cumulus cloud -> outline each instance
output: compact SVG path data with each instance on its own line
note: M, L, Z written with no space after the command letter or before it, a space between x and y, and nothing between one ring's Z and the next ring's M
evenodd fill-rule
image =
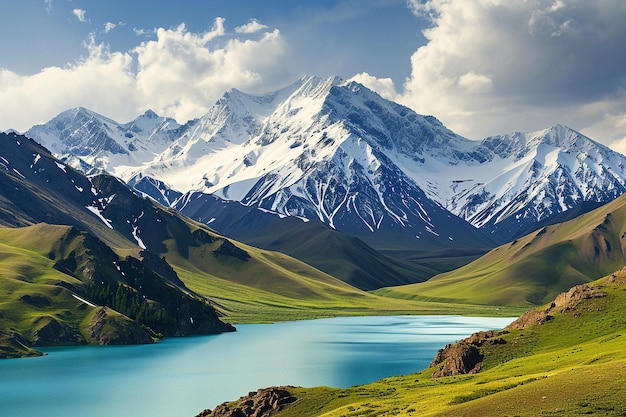
M184 24L170 29L158 28L152 35L154 39L144 41L132 50L125 52L111 51L106 44L98 43L93 34L85 44L86 56L66 67L49 67L33 75L22 75L0 68L0 129L13 128L24 131L34 124L45 122L63 110L78 106L85 106L121 122L130 120L149 107L161 115L176 117L181 122L200 116L228 89L233 87L252 92L264 92L281 87L293 78L284 64L288 53L285 40L278 30L272 30L244 40L229 36L224 26L224 19L218 18L207 32L199 33L189 32Z
M85 106L113 117L126 117L128 113L135 110L133 94L134 77L131 71L132 57L128 54L116 52L112 53L102 46L89 41L86 45L89 52L88 56L65 68L49 67L34 75L22 76L5 69L0 71L0 125L11 126L20 130L25 130L33 124L44 122L65 109L78 106Z
M458 86L466 92L471 93L485 93L490 91L492 87L492 81L490 77L486 75L477 73L473 71L470 71L464 74L463 74L458 77Z
M380 96L389 100L396 101L398 98L398 94L394 82L391 78L378 78L367 73L363 72L356 75L350 78L349 81L355 81L363 85L373 91L377 92Z
M626 145L626 57L622 50L626 40L626 2L619 0L588 1L582 0L407 0L411 12L430 23L423 33L427 41L410 56L411 72L402 85L362 72L352 78L388 98L403 103L420 113L434 115L454 131L474 139L515 130L539 130L556 123L569 125L593 138L621 149ZM218 18L206 32L190 32L185 25L171 28L133 29L138 36L137 46L126 52L112 51L92 39L86 43L87 56L65 67L49 67L33 75L22 75L0 68L0 129L10 128L25 129L37 122L43 122L66 108L83 105L121 121L129 120L148 108L183 122L204 113L224 91L233 87L252 93L268 92L283 86L302 74L290 72L302 61L294 60L287 41L279 30L269 28L254 19L229 31L223 18ZM76 19L87 20L85 11L74 9ZM106 23L104 31L115 29L112 23Z
M111 22L106 22L104 26L104 32L107 33L116 28L117 26L116 24Z
M141 102L149 103L157 113L173 115L181 121L197 116L207 109L208 105L226 90L233 87L251 91L257 88L270 88L276 81L286 74L281 59L286 53L285 41L278 30L266 32L257 40L227 39L223 47L213 47L211 41L225 35L224 19L217 19L212 29L204 34L189 33L184 24L174 29L158 29L156 35L157 39L144 42L134 50L138 58L138 71L136 79L137 95Z
M260 31L268 28L267 26L260 23L255 19L250 19L249 23L246 24L235 28L235 32L245 34L249 34L256 33Z
M72 9L72 14L81 22L87 22L86 14L86 10L76 8L78 9Z
M405 83L399 100L421 113L433 114L454 130L473 138L506 131L539 129L558 122L580 129L589 128L600 118L609 123L613 119L605 114L608 103L619 106L610 113L620 114L626 110L626 103L621 99L626 88L626 55L622 52L626 39L626 3L621 0L594 2L583 0L528 0L521 2L501 0L408 0L409 8L422 19L427 18L432 24L423 33L428 43L417 49L411 58L412 71Z

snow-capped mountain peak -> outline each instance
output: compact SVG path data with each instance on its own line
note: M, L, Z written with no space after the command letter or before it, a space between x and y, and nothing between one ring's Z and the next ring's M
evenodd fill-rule
M449 242L468 234L471 227L428 198L413 179L393 161L404 159L405 165L423 163L430 154L448 155L447 149L455 144L464 149L467 141L447 129L433 117L419 116L405 107L389 102L357 83L344 81L337 77L326 78L304 77L289 87L264 96L250 96L235 90L229 91L153 164L146 165L132 174L158 179L183 192L212 194L281 215L320 220L339 230L371 233L395 227L408 228L414 239L437 240ZM192 201L189 194L179 199L181 208Z
M527 230L539 222L586 202L606 202L626 192L626 157L565 126L558 124L543 130L529 133L518 132L486 138L480 144L494 154L493 162L473 168L473 181L466 181L461 189L453 182L461 178L459 173L449 172L438 188L446 188L445 181L450 189L456 186L455 193L447 200L446 205L452 212L465 218L477 227L485 228L509 237Z
M173 119L159 116L150 109L129 123L121 124L81 106L62 112L46 124L34 126L24 134L33 138L45 146L56 155L65 159L77 168L92 172L109 171L115 173L120 166L136 166L153 159L155 155L163 151L180 133L181 126Z

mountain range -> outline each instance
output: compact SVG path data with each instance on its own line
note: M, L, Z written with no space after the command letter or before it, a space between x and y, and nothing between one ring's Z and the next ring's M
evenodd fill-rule
M402 105L386 100L360 84L339 79L308 76L279 91L263 95L249 95L235 89L228 90L203 117L181 124L150 111L123 125L81 107L65 111L47 123L30 128L24 135L35 139L70 164L89 173L108 171L164 204L184 211L202 200L206 194L280 216L320 221L336 230L358 237L377 249L402 251L408 248L417 251L474 249L475 253L522 236L558 216L574 216L609 201L626 191L626 157L565 126L557 125L538 132L506 134L473 141L457 135L432 116L422 116Z

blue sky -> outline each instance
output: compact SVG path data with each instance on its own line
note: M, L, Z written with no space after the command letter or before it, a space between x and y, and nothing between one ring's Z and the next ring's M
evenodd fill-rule
M626 35L626 3L622 0L332 0L173 0L148 1L118 0L0 0L3 22L0 26L0 130L14 128L21 130L46 121L67 108L84 106L124 123L149 108L183 122L202 115L229 87L252 93L261 93L280 88L307 74L357 80L372 89L423 114L432 114L458 133L474 139L501 133L538 130L556 123L566 124L618 150L626 151Z
M302 1L294 0L183 0L136 1L122 0L95 1L91 0L1 0L3 15L13 17L5 20L0 28L1 66L22 73L34 73L47 66L62 66L72 62L86 53L84 42L93 34L97 43L107 43L112 50L129 51L140 43L154 37L155 28L175 28L183 22L190 33L201 33L210 29L218 16L224 18L227 31L246 24L253 19L270 29L279 29L294 51L300 51L291 66L298 77L303 67L321 76L339 75L347 78L359 72L383 73L401 82L410 72L409 56L425 40L420 29L428 22L411 14L405 0Z

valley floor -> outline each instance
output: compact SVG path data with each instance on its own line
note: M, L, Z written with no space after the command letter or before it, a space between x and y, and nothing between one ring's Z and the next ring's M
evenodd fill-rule
M381 296L357 290L353 293L337 292L320 292L317 297L289 298L278 294L235 284L219 279L208 280L183 270L178 270L179 275L190 289L209 298L216 309L223 314L222 320L233 324L256 323L313 319L320 318L344 316L403 315L460 315L494 317L518 317L526 308L506 306L497 306L406 300Z

